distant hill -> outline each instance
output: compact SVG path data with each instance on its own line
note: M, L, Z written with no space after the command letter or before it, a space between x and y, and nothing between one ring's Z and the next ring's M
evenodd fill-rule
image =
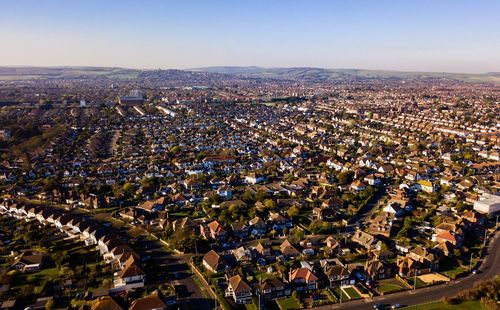
M330 69L306 67L282 68L246 67L228 66L222 66L218 67L208 67L191 69L197 71L228 74L233 74L251 77L261 77L283 79L287 79L317 81L330 81L348 79L392 79L411 80L415 79L424 80L430 80L434 79L464 81L469 82L500 83L500 74L497 72L492 72L481 74L469 74L436 72L415 72L393 71L368 70L360 69Z
M376 70L350 69L330 69L306 67L278 68L224 66L218 67L208 67L185 70L143 70L111 67L0 67L0 80L41 79L87 79L98 78L121 79L166 78L173 74L179 75L192 73L199 74L214 74L213 78L221 78L220 73L229 79L231 75L249 78L263 78L292 80L310 82L322 82L352 80L448 80L478 83L491 83L500 84L500 72L492 72L481 74L469 74L425 72L380 71Z
M110 67L30 67L26 66L26 67L21 66L19 67L0 67L0 80L17 79L32 79L55 78L95 78L99 77L120 78L136 78L140 70Z

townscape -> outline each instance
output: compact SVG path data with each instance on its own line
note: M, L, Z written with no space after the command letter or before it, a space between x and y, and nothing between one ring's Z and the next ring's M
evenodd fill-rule
M489 267L484 263L492 252L500 209L499 84L466 82L456 79L410 77L372 79L358 76L327 80L303 68L304 77L262 77L211 70L184 71L176 70L113 70L93 77L92 69L83 68L79 74L31 79L21 73L0 83L0 195L0 303L3 309L20 308L163 309L177 308L188 309L292 309L341 305L386 307L385 297L429 288L449 297L444 286L463 278L498 274L498 259ZM498 295L497 279L492 284Z

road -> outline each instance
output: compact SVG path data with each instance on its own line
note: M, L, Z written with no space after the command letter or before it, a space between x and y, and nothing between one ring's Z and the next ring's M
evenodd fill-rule
M375 297L369 300L367 299L315 308L324 310L329 309L349 309L353 310L364 309L372 309L376 303L393 304L398 303L404 305L416 305L439 300L445 297L452 297L463 291L473 287L478 282L491 279L500 274L500 234L498 231L492 239L491 239L487 248L487 253L479 269L480 273L474 275L472 274L464 278L444 284L415 290L392 294L384 296Z

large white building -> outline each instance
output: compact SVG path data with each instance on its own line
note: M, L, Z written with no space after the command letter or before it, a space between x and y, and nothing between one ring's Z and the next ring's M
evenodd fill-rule
M500 211L500 196L493 195L489 194L483 194L480 198L479 200L474 203L474 210L484 214L491 214Z

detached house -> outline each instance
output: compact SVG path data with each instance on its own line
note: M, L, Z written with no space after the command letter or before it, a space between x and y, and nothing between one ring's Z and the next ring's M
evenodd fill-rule
M365 269L367 275L369 279L373 281L377 281L381 279L385 279L391 277L392 273L391 267L387 264L382 261L378 260L372 260L366 262Z
M227 232L224 226L219 223L219 222L215 220L206 225L200 225L201 230L201 234L204 238L209 239L220 240L224 240L227 236Z
M216 252L213 250L211 250L203 256L203 266L208 270L215 273L221 272L225 269L225 265L223 260L221 256Z
M318 288L318 282L317 284L318 279L312 272L312 271L307 268L296 268L289 272L289 282L294 286L297 291L314 290Z
M436 191L436 187L431 181L425 180L421 180L417 182L421 190L427 193L433 193Z
M226 298L231 296L236 304L244 304L252 302L252 290L250 286L242 279L240 275L236 275L228 279L228 286L225 293Z

